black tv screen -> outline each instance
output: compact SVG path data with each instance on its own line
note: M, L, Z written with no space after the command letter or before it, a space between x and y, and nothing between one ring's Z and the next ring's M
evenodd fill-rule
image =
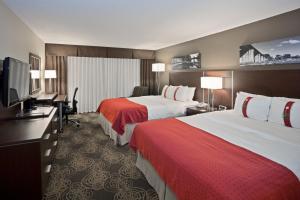
M27 63L18 60L13 58L8 57L4 59L3 66L3 105L8 107L13 105L26 99L29 97L29 88L30 82L29 84L30 76L30 65Z

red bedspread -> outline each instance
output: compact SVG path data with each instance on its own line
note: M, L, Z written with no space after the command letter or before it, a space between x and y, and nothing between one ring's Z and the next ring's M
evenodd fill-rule
M300 183L296 176L288 169L283 166L252 152L228 142L204 131L193 127L176 119L163 119L150 121L137 125L135 129L131 140L130 145L134 150L138 150L154 167L160 176L172 190L178 198L183 200L218 199L249 199L253 200L268 199L300 199Z
M135 103L125 98L114 98L112 99L107 99L102 101L99 106L97 110L97 112L102 113L107 120L111 122L112 126L112 127L118 134L122 135L124 132L124 128L126 124L142 122L147 121L148 117L148 114L146 106Z

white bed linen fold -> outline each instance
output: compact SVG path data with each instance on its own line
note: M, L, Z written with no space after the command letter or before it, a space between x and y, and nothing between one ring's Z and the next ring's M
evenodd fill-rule
M199 103L196 101L187 101L185 102L177 101L165 98L160 95L158 96L152 96L132 97L127 99L131 101L145 106L146 106L148 111L148 120L157 119L167 118L172 117L176 117L185 115L186 111L186 108L190 106L196 105Z
M290 128L279 125L273 123L260 121L241 117L231 110L229 111L222 111L177 118L177 119L190 125L208 132L231 143L247 149L253 152L265 157L286 167L292 171L298 178L300 181L300 129Z
M124 133L123 135L119 135L116 131L112 129L112 126L110 122L100 113L99 117L100 123L101 126L105 134L109 136L113 141L114 139L114 144L117 145L117 144L122 146L127 144L130 140L131 136L136 125L137 124L126 124L124 128Z

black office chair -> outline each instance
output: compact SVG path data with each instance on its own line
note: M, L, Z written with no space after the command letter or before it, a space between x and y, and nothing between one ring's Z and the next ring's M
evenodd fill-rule
M72 107L68 106L69 101L64 107L64 114L66 119L66 123L67 125L69 121L70 122L74 124L78 127L80 126L80 121L76 119L69 119L69 115L73 115L77 114L77 105L78 101L75 99L78 89L78 87L76 87L74 93L72 101Z

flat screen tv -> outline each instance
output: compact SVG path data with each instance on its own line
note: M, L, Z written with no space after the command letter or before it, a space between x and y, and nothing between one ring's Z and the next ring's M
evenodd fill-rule
M29 98L30 72L30 65L27 63L18 60L13 58L8 57L4 59L3 66L3 93L2 97L3 105L7 107L13 106L14 105Z

